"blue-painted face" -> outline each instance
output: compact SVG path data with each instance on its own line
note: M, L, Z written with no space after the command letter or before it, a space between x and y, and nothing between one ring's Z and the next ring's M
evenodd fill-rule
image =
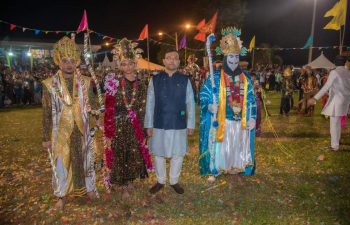
M227 55L227 64L229 68L233 71L239 66L239 54L231 53Z

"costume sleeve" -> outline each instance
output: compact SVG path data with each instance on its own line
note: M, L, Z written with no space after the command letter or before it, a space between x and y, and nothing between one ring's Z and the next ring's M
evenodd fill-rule
M51 139L51 135L52 117L52 110L51 95L49 91L45 85L43 85L42 101L43 109L43 135L42 139L44 142L52 140Z
M146 106L147 94L146 96L147 89L147 85L144 83L142 83L142 86L141 93L138 94L142 97L140 97L140 102L138 110L139 111L138 114L140 120L140 124L144 124L145 120L145 112ZM147 133L146 128L143 129L144 135L144 137L147 138Z
M330 88L333 83L337 77L336 74L335 70L331 71L326 83L325 84L323 87L314 97L316 100L320 99Z
M91 108L91 110L96 110L98 109L95 98L96 97L94 93L93 94L93 89L92 82L91 82L89 87L88 94L89 101Z
M186 94L186 100L188 119L187 124L187 128L194 129L195 129L195 112L196 114L195 107L195 103L193 91L192 86L190 82L190 80L188 80Z
M200 110L203 115L207 112L208 108L208 105L213 103L210 103L210 99L212 98L212 94L211 79L210 74L209 74L207 79L204 84L201 90L200 91L199 97L200 105Z
M155 97L154 92L153 79L151 79L148 88L147 95L146 112L144 126L146 128L153 128L154 119L154 115Z

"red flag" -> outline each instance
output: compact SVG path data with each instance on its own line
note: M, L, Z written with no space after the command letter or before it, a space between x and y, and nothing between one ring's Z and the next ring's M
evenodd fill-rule
M200 30L205 24L205 19L204 19L197 25L197 29Z
M11 30L12 30L18 25L15 25L11 24L10 29Z
M87 19L86 10L84 10L84 13L80 24L77 30L78 31L83 31L87 29L88 27L88 23Z
M215 31L216 24L218 12L218 10L214 15L212 19L206 24L200 28L200 33L204 34L208 34L216 32Z
M193 38L196 40L198 40L204 42L206 41L206 35L201 33L199 33Z
M115 38L110 38L110 43L113 39Z
M142 40L143 39L148 38L148 24L146 24L146 25L142 31L140 35L138 40Z

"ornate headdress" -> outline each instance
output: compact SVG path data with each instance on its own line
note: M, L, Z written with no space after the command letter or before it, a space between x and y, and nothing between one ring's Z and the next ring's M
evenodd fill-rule
M65 58L71 58L75 59L76 63L76 66L79 66L81 61L81 53L78 45L71 39L66 36L65 36L56 43L55 44L53 48L53 55L54 63L57 65L59 65L62 59Z
M112 49L112 54L114 54L113 59L118 62L118 64L125 60L130 60L135 61L137 57L138 58L142 58L141 52L142 54L143 52L143 50L139 48L135 49L134 48L139 44L131 41L124 38L116 45L115 45L113 51Z
M232 53L239 54L243 56L247 54L247 49L242 45L243 41L241 41L239 36L241 35L241 30L236 29L236 28L229 27L227 28L222 30L222 32L221 32L223 36L222 40L220 40L220 47L216 48L217 55L222 55L220 54L226 55Z

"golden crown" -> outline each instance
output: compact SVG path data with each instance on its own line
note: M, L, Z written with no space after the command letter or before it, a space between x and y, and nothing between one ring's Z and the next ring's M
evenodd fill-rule
M247 49L242 45L243 41L240 40L241 30L236 29L236 28L229 27L227 28L222 30L221 34L222 32L223 37L220 41L220 47L216 48L217 55L222 55L220 54L226 55L231 53L238 54L242 55L242 56L246 55L247 51Z
M138 58L142 58L141 52L142 54L143 52L143 50L139 48L135 49L133 48L137 47L138 43L130 41L125 38L124 38L116 45L115 45L113 51L112 49L112 54L114 54L113 59L118 62L118 64L125 60L130 60L135 61L137 57Z
M62 59L65 58L71 58L75 59L76 63L76 66L79 66L81 61L81 53L78 45L72 40L66 36L65 36L56 43L54 44L53 51L53 58L56 65L59 65Z

